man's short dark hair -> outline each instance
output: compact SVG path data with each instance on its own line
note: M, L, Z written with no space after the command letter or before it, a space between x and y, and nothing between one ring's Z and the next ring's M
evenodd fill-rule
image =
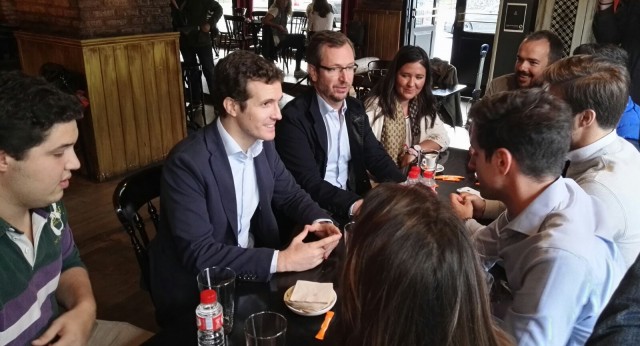
M604 58L620 64L626 67L628 63L629 57L627 51L617 45L611 44L589 43L585 43L575 48L572 55L591 55Z
M549 48L548 63L549 65L564 57L564 45L560 38L554 33L548 30L539 30L528 35L523 42L526 41L530 41L547 40L549 43Z
M42 78L28 76L18 71L0 72L0 149L16 160L21 160L29 150L45 141L51 128L56 124L69 122L82 118L83 110L79 100L74 96L63 92Z
M322 60L321 51L324 46L327 46L331 48L338 48L348 44L355 53L353 44L346 35L340 32L326 30L317 32L313 35L306 49L306 60L308 64L315 66L320 65Z
M240 106L243 111L246 107L246 102L250 97L247 91L247 85L249 81L258 81L270 84L274 82L282 82L283 78L283 73L275 65L272 61L269 61L251 52L242 50L238 50L229 54L218 62L214 69L213 89L211 93L214 108L217 115L226 116L223 104L225 98L229 97L239 102Z
M548 83L551 88L570 105L574 116L575 115L588 109L595 111L597 124L604 129L612 129L616 127L628 101L630 77L626 66L617 62L600 57L589 55L576 55L561 60L545 69L543 76L544 81Z
M522 173L530 177L540 179L551 176L559 176L561 172L570 143L572 119L571 110L565 102L549 93L538 88L531 88L499 93L484 98L472 107L469 114L472 130L475 134L479 148L484 150L488 162L496 150L502 148L507 149L513 156L517 162Z

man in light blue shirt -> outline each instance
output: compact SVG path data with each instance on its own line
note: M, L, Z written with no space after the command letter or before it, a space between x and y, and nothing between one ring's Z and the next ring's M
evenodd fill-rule
M574 181L559 177L569 148L572 113L568 106L559 99L539 89L529 89L496 94L485 98L471 109L471 152L469 165L475 168L483 197L497 199L506 205L507 210L488 226L474 229L474 238L481 254L489 264L499 260L505 270L512 298L504 317L504 328L515 337L519 345L583 345L591 332L596 320L624 274L625 266L616 246L609 238L597 234L611 226L600 202L583 191ZM462 196L452 195L451 202L455 212L471 226L473 209L471 201Z
M328 257L340 238L340 232L326 213L299 187L278 156L273 142L276 122L281 119L278 101L282 96L281 82L283 73L271 62L248 51L237 51L222 59L215 68L214 106L219 116L214 122L179 143L171 152L163 168L161 200L161 215L159 231L150 248L151 276L151 290L159 324L166 326L193 309L198 304L198 289L195 276L202 269L213 266L230 267L237 273L237 278L244 281L268 281L275 272L304 271L315 267ZM292 235L279 229L274 211L278 211L304 226L302 232L291 240ZM319 240L303 242L310 233L316 235Z

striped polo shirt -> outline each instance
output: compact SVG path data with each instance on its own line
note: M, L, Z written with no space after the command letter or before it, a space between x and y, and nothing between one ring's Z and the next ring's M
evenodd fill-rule
M40 336L58 315L58 305L55 295L61 272L73 267L84 266L81 261L68 224L66 211L60 201L45 208L32 210L33 246L24 234L0 218L0 345L25 345Z

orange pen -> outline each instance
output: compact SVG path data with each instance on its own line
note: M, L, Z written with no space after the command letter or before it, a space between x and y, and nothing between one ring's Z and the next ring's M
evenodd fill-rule
M318 333L316 334L315 338L319 340L323 340L325 335L325 333L334 315L334 311L328 311L325 316L325 318Z

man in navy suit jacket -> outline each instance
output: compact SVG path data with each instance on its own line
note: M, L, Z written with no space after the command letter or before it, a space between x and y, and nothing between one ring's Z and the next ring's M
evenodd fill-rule
M320 264L336 246L341 235L328 216L296 183L281 161L274 148L275 122L281 119L278 102L282 95L282 73L272 63L250 52L240 51L230 54L219 62L215 69L214 107L219 116L213 123L179 143L172 151L164 166L161 197L161 217L159 231L150 248L151 276L151 291L159 324L166 327L173 319L193 310L199 302L196 275L202 269L213 266L233 268L238 279L250 281L268 281L274 272L308 270ZM289 239L281 239L273 209L305 225L303 231L293 239L286 249L277 252ZM306 243L302 241L310 232L323 239Z
M284 119L277 125L276 146L279 154L288 169L299 183L321 207L331 212L333 217L343 222L356 212L362 202L362 196L371 189L370 175L378 182L402 182L407 179L400 171L372 132L366 113L360 101L348 96L357 66L354 61L353 45L345 35L339 32L320 31L313 36L307 50L308 73L314 87L313 91L297 97L283 108Z

